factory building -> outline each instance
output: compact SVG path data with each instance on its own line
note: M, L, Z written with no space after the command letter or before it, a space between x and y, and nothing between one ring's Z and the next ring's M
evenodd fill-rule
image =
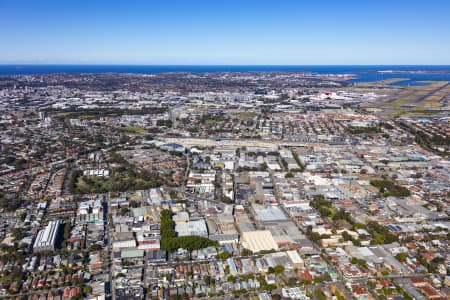
M56 221L50 221L46 227L38 232L33 248L34 253L35 252L54 251L56 247L60 233L60 228L63 223L60 219Z

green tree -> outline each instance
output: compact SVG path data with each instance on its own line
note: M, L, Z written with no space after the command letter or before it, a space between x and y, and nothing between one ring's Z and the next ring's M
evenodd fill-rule
M399 260L401 262L406 262L406 260L408 256L408 254L406 253L398 253L396 256L397 260Z
M225 260L223 259L227 259L232 256L228 253L226 252L222 252L220 253L215 257L218 259Z
M319 289L315 289L314 291L314 295L316 299L321 300L327 300L327 298L325 294Z
M325 272L323 276L324 281L329 282L333 281L332 280L332 279L331 275L327 272Z
M285 270L284 266L280 265L278 265L273 268L274 274L278 275L282 274Z
M285 178L293 178L294 176L295 175L291 172L287 172L285 175Z

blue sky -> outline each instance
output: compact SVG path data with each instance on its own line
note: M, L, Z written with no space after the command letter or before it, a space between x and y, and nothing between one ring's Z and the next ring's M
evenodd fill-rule
M87 64L279 64L313 65L324 64L450 64L450 0L274 0L122 0L0 0L0 63Z

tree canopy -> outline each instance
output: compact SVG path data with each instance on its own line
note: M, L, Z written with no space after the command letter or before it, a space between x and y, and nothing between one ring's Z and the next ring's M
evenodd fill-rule
M207 238L199 236L187 236L177 237L174 229L175 225L172 219L172 214L170 210L166 209L161 211L161 249L169 252L173 252L179 248L181 248L190 251L201 249L212 246L218 246L216 241L213 241Z

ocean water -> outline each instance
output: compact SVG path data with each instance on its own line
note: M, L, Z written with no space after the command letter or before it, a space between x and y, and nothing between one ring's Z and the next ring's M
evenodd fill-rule
M155 74L169 72L192 72L197 73L214 72L308 72L322 74L354 74L356 77L348 82L366 82L382 80L393 78L406 78L407 80L399 82L394 85L423 85L422 81L450 81L450 66L446 65L439 66L435 65L411 65L405 66L383 65L364 66L352 65L348 66L340 65L278 65L204 65L200 66L196 65L0 65L0 76L65 73L69 74L92 73L126 73Z

